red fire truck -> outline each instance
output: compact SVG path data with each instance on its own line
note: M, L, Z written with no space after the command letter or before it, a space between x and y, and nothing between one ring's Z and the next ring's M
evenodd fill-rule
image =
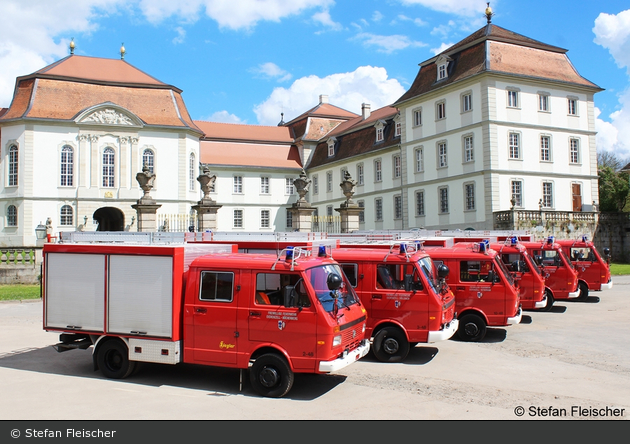
M446 280L449 287L455 294L457 317L459 321L458 335L462 340L471 341L480 341L485 337L487 326L506 326L520 323L522 315L519 292L510 273L496 251L489 247L489 242L457 243L450 247L426 248L437 268L444 263L450 271Z
M341 369L368 354L370 343L365 337L366 312L338 264L323 250L316 253L303 249L292 249L281 255L236 253L233 245L186 244L182 233L124 233L137 236L132 238L101 235L97 233L78 233L70 236L62 236L58 244L45 244L43 270L44 330L60 332L60 343L54 347L59 351L92 348L95 366L108 378L123 378L129 376L140 361L170 364L187 363L236 368L249 371L251 385L262 396L281 397L291 389L295 373L330 373ZM182 234L179 243L163 236ZM141 235L151 235L151 240L141 245Z
M546 297L545 281L541 271L534 260L529 254L524 246L519 242L517 237L514 236L502 242L490 243L490 247L498 252L499 256L513 275L519 288L522 308L529 310L540 309L543 311L549 311L553 305L553 300Z
M610 251L605 247L604 252L605 258L602 257L592 241L585 235L573 240L565 239L555 241L564 249L578 273L579 284L586 295L588 295L588 290L599 291L612 288L613 284L609 266L610 256Z
M382 362L398 362L404 360L412 347L419 343L431 343L449 339L457 330L458 322L455 316L455 297L443 280L449 272L447 268L436 269L430 256L419 248L420 242L401 242L392 244L388 250L381 247L339 248L333 249L333 257L341 266L368 312L367 335L373 339L372 350L377 359Z
M527 249L529 254L534 257L542 268L547 289L546 296L550 301L571 299L584 300L588 294L588 289L584 285L579 286L577 272L563 249L553 236L549 236L547 239L540 241L522 242Z

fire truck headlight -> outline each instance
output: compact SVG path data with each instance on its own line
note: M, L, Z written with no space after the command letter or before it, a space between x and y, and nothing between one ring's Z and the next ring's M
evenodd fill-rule
M365 333L366 328L366 324L364 323L362 326L362 333Z
M338 335L333 338L333 342L332 345L333 347L340 346L342 342L342 336L340 335Z

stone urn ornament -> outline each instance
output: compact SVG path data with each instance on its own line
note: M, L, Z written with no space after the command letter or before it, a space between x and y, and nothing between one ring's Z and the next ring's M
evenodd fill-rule
M312 182L307 176L304 169L302 169L300 174L297 179L294 180L293 183L299 196L297 203L296 201L296 206L309 206L309 203L306 201L305 196L309 190L309 186Z
M143 167L142 172L137 173L136 178L140 186L144 193L139 202L154 202L153 198L148 194L153 187L154 181L156 176L155 173L151 173L147 164L145 163Z
M344 180L340 184L343 193L346 198L345 202L340 205L343 206L348 207L353 206L358 206L352 199L353 194L354 195L357 182L353 180L349 172L346 170L344 173Z
M200 183L201 189L203 193L202 202L207 201L213 201L209 194L213 190L216 179L216 175L211 175L208 167L204 165L202 174L197 177L197 181Z

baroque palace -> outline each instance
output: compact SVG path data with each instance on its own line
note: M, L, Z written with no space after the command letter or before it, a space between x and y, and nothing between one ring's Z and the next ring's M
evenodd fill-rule
M431 59L421 62L419 72L409 90L393 104L373 111L368 103L358 104L356 113L334 106L323 93L316 106L288 122L281 121L277 126L238 125L193 120L187 111L180 89L162 82L124 61L71 55L33 73L17 78L13 100L8 108L0 108L0 246L36 246L36 229L46 223L52 231L135 231L137 227L135 204L143 193L135 177L146 166L156 177L150 194L160 206L158 214L179 214L194 220L193 208L202 196L198 177L205 167L216 177L209 194L219 207L215 224L219 231L291 231L294 223L291 208L298 198L293 182L304 171L310 183L306 198L318 216L332 215L346 199L339 185L347 173L355 183L353 199L360 207L359 228L365 230L424 228L493 230L501 216L519 211L583 213L596 212L598 193L593 95L603 89L579 75L564 50L493 25L488 14L488 24Z

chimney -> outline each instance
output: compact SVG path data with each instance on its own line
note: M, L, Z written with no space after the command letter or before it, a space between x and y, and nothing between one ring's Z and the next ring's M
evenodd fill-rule
M370 117L371 112L371 108L370 104L363 103L362 106L362 112L363 120L365 120Z
M329 99L328 95L321 94L319 97L319 104L327 104L329 103Z

